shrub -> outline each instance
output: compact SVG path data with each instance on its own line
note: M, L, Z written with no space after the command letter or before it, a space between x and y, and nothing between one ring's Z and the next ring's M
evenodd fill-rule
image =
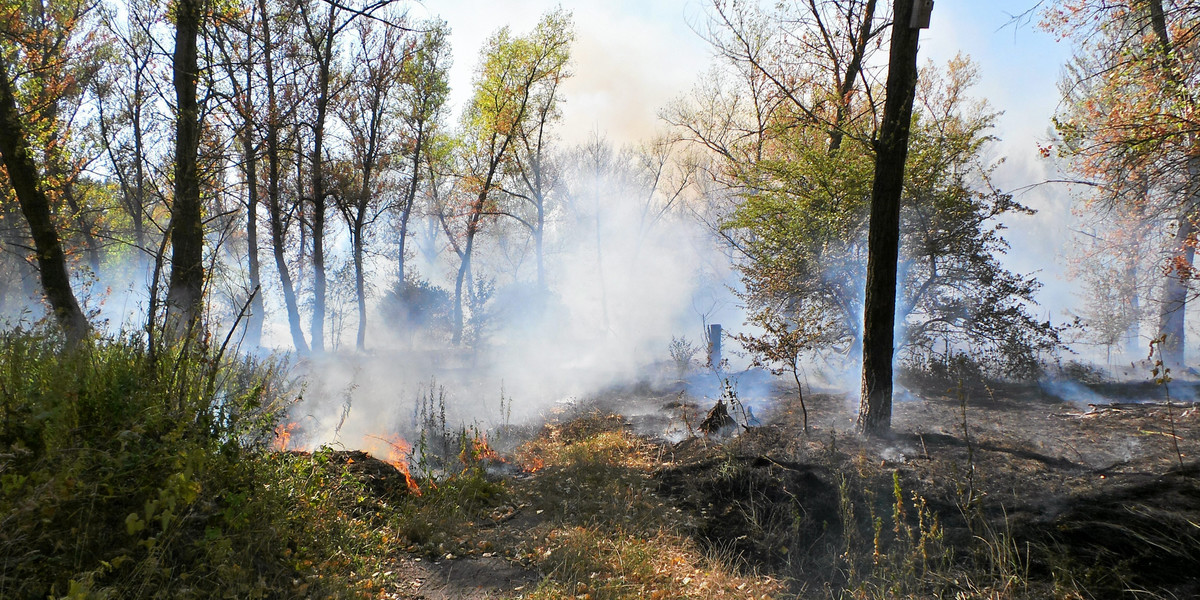
M368 557L372 530L364 519L342 519L361 495L360 485L320 457L273 453L264 448L289 390L280 362L218 356L202 338L153 354L136 335L97 340L69 349L57 337L27 330L0 334L0 551L0 596L7 598L85 597L104 598L279 597L344 595L353 583L331 573L351 571Z

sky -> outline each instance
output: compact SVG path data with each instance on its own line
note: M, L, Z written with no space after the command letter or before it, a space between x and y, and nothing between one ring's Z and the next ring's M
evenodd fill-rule
M646 139L665 126L657 116L670 102L686 94L714 61L710 47L695 30L703 24L708 3L704 0L430 0L414 9L416 15L438 15L450 24L454 63L451 75L453 114L460 114L483 41L498 28L507 24L519 33L530 30L542 14L560 5L574 14L577 38L573 51L573 77L565 84L561 137L567 144L580 143L596 132L619 145ZM943 63L961 51L976 61L981 81L974 92L1001 113L994 134L999 140L992 150L996 159L1003 158L996 180L1003 190L1021 190L1017 199L1040 212L1037 216L1010 218L1006 235L1013 247L1006 261L1016 271L1036 274L1045 286L1039 296L1045 312L1057 320L1075 300L1060 261L1046 259L1063 255L1070 233L1069 190L1051 185L1028 187L1053 178L1052 166L1039 157L1037 144L1048 139L1048 128L1059 99L1057 81L1072 48L1038 27L1037 0L936 0L930 28L922 32L919 60Z

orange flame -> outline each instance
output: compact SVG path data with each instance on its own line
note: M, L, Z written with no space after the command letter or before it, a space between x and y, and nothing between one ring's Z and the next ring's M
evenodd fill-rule
M290 449L290 441L294 431L297 427L299 423L292 422L288 423L281 423L276 426L274 431L275 437L272 443L272 448L276 451L284 452Z
M419 495L421 491L415 480L411 475L408 466L408 460L413 446L397 433L393 433L388 437L373 435L367 435L364 450L396 468L405 478L408 489L412 492Z
M468 466L485 461L504 462L497 452L489 446L485 433L478 433L470 438L468 443L464 445L460 453L459 458L462 463Z

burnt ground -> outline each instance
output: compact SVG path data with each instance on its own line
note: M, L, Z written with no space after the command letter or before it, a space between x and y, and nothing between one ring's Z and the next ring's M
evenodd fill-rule
M1096 388L1115 402L1099 405L1065 403L1033 385L960 386L923 382L895 404L891 438L867 441L853 433L853 412L844 394L807 393L808 433L794 392L780 386L764 426L742 427L728 437L701 436L697 426L714 401L648 385L612 391L552 416L534 439L568 436L581 440L597 432L619 430L636 436L652 460L644 475L657 496L681 516L682 527L697 543L742 571L786 582L789 592L804 597L836 597L836 589L864 589L883 580L891 591L916 597L934 593L951 597L1171 598L1200 598L1200 409L1192 402L1165 403L1159 386L1105 384ZM402 582L391 598L480 598L521 596L557 573L524 553L558 515L536 509L539 491L571 484L562 472L548 469L509 480L518 494L477 527L474 537L498 548L513 540L515 550L428 557L399 556L394 565ZM919 589L894 581L925 577ZM628 471L608 470L600 476L635 477ZM937 555L914 568L911 556ZM602 495L586 501L602 504L620 500Z
M843 394L811 394L806 400L811 428L805 436L799 401L783 392L770 425L747 430L727 447L726 460L742 464L737 479L712 475L714 459L688 460L662 470L662 485L683 502L697 506L726 506L708 518L701 533L757 565L766 565L811 585L827 585L833 578L805 574L822 561L798 559L756 541L754 535L773 537L731 507L751 496L760 502L759 514L775 509L774 522L781 526L799 510L802 524L773 534L777 544L790 539L805 546L805 558L820 550L836 553L847 542L838 522L838 486L846 487L846 474L876 503L879 515L888 512L894 484L921 498L940 522L952 560L983 562L994 571L998 563L1010 559L1030 583L1027 594L1057 596L1066 587L1078 588L1082 597L1133 597L1139 590L1167 597L1200 597L1200 411L1193 402L1166 404L1162 388L1140 384L1095 385L1112 403L1094 405L1066 403L1031 385L975 386L969 389L927 382L894 406L892 437L868 441L852 434L854 422ZM999 538L1015 550L1010 557L976 556L981 538L993 546ZM848 495L862 497L855 488Z

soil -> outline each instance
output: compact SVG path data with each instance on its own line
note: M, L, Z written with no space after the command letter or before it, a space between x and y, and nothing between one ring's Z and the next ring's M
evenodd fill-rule
M503 558L494 556L452 558L432 561L418 557L406 556L396 560L393 567L399 585L386 597L398 600L478 600L513 596L533 587L540 578L535 572L515 566Z

